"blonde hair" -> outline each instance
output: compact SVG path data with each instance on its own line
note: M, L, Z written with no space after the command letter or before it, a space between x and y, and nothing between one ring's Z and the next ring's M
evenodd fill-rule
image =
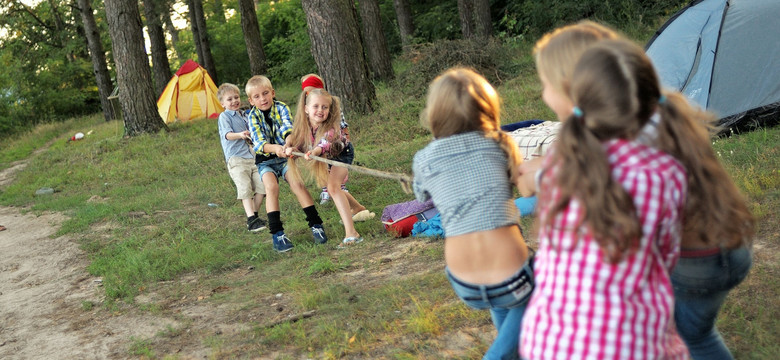
M340 143L341 136L340 119L340 100L323 89L316 88L308 92L303 92L300 94L293 122L293 128L286 145L300 149L304 153L312 149L326 136L328 132L332 130L333 138L328 140L332 142L330 154L320 154L324 157L332 157L338 155L343 149L344 144ZM308 116L305 112L305 107L313 96L320 96L326 99L330 104L328 111L328 116L325 120L318 128L314 136L314 142L311 138L311 127L309 121ZM319 161L313 161L308 163L318 185L323 186L327 185L328 171L327 164ZM297 159L293 160L288 160L288 173L296 179L300 180L301 177Z
M231 83L224 83L219 86L219 87L217 91L217 97L220 102L223 101L223 97L228 93L235 93L239 95L240 97L240 89L235 85Z
M245 87L245 91L247 95L251 97L255 89L260 89L265 88L273 90L272 82L265 76L261 75L255 75L249 79Z
M516 177L515 167L520 164L522 160L516 143L504 132L500 128L500 98L495 89L490 85L486 79L471 69L463 68L453 68L440 75L430 84L425 108L421 114L421 122L423 126L429 129L435 138L441 138L457 134L474 131L482 132L486 138L490 138L497 142L506 154L508 159L507 168L509 177L514 184Z
M553 88L560 94L568 97L569 83L575 66L581 55L592 45L602 40L612 40L622 38L617 32L603 25L588 20L584 20L577 23L558 28L546 34L536 42L533 50L536 66L540 77L544 77Z

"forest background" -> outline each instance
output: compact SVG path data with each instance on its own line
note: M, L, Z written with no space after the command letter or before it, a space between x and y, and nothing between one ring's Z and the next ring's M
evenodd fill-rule
M94 113L101 105L101 91L116 94L117 84L115 51L112 47L104 2L83 0L4 0L0 6L0 103L0 138L31 129L38 124L64 120L74 116ZM300 0L190 0L186 1L158 0L130 1L109 1L141 6L149 63L153 73L154 99L158 97L171 75L188 59L193 59L207 68L215 81L242 84L253 74L245 40L252 34L243 29L240 2L251 2L255 9L265 67L259 67L275 83L294 81L303 74L319 71L314 59L304 8ZM519 44L526 39L533 39L556 26L585 18L597 19L610 24L620 24L628 33L646 30L678 8L685 1L608 0L565 1L455 0L443 1L421 0L365 0L364 4L376 4L387 52L394 61L405 56L413 59L415 49L428 44L477 36L478 17L466 13L466 22L461 17L464 11L474 12L474 7L487 6L489 12L488 35L503 45ZM499 69L494 75L509 78L517 75L517 67L506 61L508 53L496 45L482 51L483 59L463 59L484 64L466 64ZM99 89L95 61L90 59L88 35L97 32L102 58L108 79L107 90ZM401 70L399 81L415 81L417 90L423 89L432 74L405 74ZM311 13L317 12L317 6L331 8L346 0L332 1L307 1ZM82 11L89 6L93 9L95 29L84 22ZM346 4L354 13L340 14L346 18L362 19L357 13L359 3ZM372 79L391 80L393 75L374 72ZM205 20L205 31L198 29L197 13ZM383 44L365 41L365 49ZM162 51L153 39L163 39ZM204 40L210 50L205 53L201 50ZM461 50L465 54L481 46ZM114 117L106 113L107 120Z
M159 121L155 113L119 119L104 110L102 96L122 87L116 82L121 63L134 55L116 56L116 31L111 31L112 8L136 9L137 19L119 30L138 26L138 32L159 26L164 51L155 51L151 41L142 47L142 76L129 90L148 88L151 96L126 96L124 102L149 102L186 58L210 64L216 81L243 84L256 71L247 40L262 40L264 70L276 87L278 98L293 106L300 91L299 76L311 72L324 73L328 87L352 83L317 56L316 37L331 37L327 44L344 43L342 36L309 26L312 16L333 17L332 8L341 9L338 27L349 24L363 46L356 69L370 80L365 99L341 94L345 99L365 101L367 107L350 106L347 116L360 165L391 172L410 173L412 155L430 141L430 134L418 124L427 83L443 70L456 64L474 67L494 83L504 102L502 123L531 119L553 119L554 115L544 104L530 49L537 38L554 27L586 18L611 25L641 44L685 2L628 0L586 1L465 0L451 1L376 0L176 1L2 0L0 10L0 164L0 217L5 220L30 219L26 226L5 222L4 240L56 224L47 238L19 243L5 252L0 268L0 310L0 358L317 358L480 359L495 333L487 311L473 311L457 300L443 274L443 240L420 238L395 238L376 220L355 225L366 241L348 251L338 251L333 240L323 247L312 244L304 220L294 210L282 212L296 249L280 256L272 251L269 234L249 234L224 165L214 120L193 121L130 134L128 123L141 119ZM715 149L759 219L754 266L747 280L730 294L717 324L737 358L772 359L779 353L780 321L780 225L780 128L763 128L736 136L713 139ZM351 173L348 188L366 207L379 214L386 205L412 200L395 182ZM376 4L391 66L389 75L370 64L369 53L378 42L364 40L362 5ZM89 34L97 34L109 85L98 86ZM338 239L342 231L334 206L318 205L330 239ZM240 4L253 4L259 37L248 39ZM489 5L489 26L466 10ZM283 209L297 209L295 197L283 189L280 200ZM523 218L527 242L536 247L532 218ZM193 13L203 13L205 32L193 30ZM93 9L94 33L81 16L86 5ZM77 131L87 134L82 141L67 141ZM35 195L42 188L53 188L54 194ZM47 285L62 290L53 299ZM41 273L52 272L50 284ZM315 198L320 190L309 184Z

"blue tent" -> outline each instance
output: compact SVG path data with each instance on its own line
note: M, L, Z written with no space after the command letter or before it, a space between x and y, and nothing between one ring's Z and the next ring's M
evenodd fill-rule
M730 128L748 129L780 122L780 0L696 0L677 13L659 29L646 46L646 51L653 62L664 86L680 91L695 103L715 113L719 118L719 124L726 130Z

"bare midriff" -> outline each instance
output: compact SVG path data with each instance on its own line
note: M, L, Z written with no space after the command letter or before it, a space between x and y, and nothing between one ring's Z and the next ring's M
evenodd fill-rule
M528 249L518 226L514 225L486 231L475 232L446 238L445 243L445 260L450 273L459 279L474 284L493 284L500 283L519 271L528 258Z

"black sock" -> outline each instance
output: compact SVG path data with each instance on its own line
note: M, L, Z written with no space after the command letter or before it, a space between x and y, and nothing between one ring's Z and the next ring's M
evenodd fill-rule
M283 231L283 225L280 219L280 211L274 211L267 213L268 219L268 226L269 230L273 235L280 231Z
M301 209L305 212L307 222L309 227L313 227L315 225L321 225L323 222L318 213L314 205Z
M257 217L258 217L258 212L256 212L258 211L254 212L254 216Z

